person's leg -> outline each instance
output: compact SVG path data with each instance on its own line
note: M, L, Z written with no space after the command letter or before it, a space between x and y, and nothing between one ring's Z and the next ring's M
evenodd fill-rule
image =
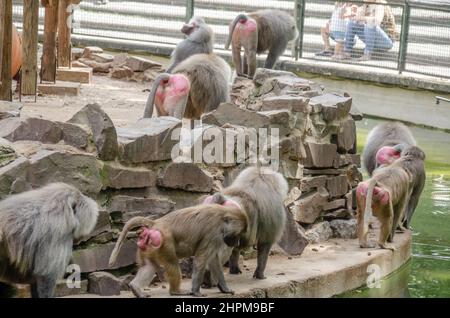
M345 51L348 55L350 53L355 44L355 36L357 35L360 39L364 41L364 25L359 24L354 21L350 21L347 23L347 27L345 37L345 46L344 44Z
M365 43L366 45L364 50L364 54L369 58L375 49L385 51L391 49L393 45L393 42L381 28L377 26L371 27L366 26L364 29Z
M324 45L324 51L331 51L331 46L329 38L329 22L327 22L325 26L321 28L321 34Z

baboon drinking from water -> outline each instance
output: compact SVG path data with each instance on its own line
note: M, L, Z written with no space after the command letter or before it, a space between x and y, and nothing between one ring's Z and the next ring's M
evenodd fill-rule
M285 227L286 217L284 202L288 192L288 184L284 178L280 173L274 172L270 167L248 167L240 173L231 185L220 192L205 199L206 203L216 203L234 206L238 207L247 214L249 222L248 230L241 240L241 244L233 249L230 259L230 273L235 274L241 273L238 263L241 249L256 245L258 251L257 258L257 267L254 273L254 277L258 279L265 279L264 273L270 250L273 244L279 240Z
M170 64L167 69L167 73L171 73L178 64L195 54L201 54L199 53L209 54L213 53L213 47L214 37L213 30L205 22L203 18L199 17L192 17L190 21L183 26L181 30L187 37L177 45L172 54Z
M53 296L57 279L62 277L72 256L72 248L74 240L89 234L95 226L98 214L98 207L95 201L84 195L74 187L63 183L53 183L42 188L14 195L0 202L0 282L10 283L31 284L31 293L33 298L45 298Z
M134 217L126 223L122 231L110 258L110 265L115 263L118 253L128 232L135 227L144 227L140 235L137 261L140 267L136 276L130 283L130 288L137 297L148 297L142 289L148 287L160 265L165 268L170 287L169 291L171 295L187 295L202 296L200 288L207 265L218 279L218 287L222 293L233 294L225 282L222 265L219 260L219 252L227 246L233 247L239 245L240 239L247 228L247 217L241 210L235 207L228 207L215 204L207 204L186 208L172 212L159 219L153 221L147 218L141 217ZM181 274L178 259L194 255L194 266L192 278L192 292L180 290Z

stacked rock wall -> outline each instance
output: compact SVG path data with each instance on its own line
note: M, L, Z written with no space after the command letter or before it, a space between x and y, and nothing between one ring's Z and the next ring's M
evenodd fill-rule
M131 233L120 254L116 264L112 269L108 265L108 259L123 223L137 215L158 218L174 210L198 203L201 196L214 192L229 184L245 166L252 163L252 151L261 154L285 176L290 186L290 191L285 203L289 221L280 245L286 252L299 255L309 242L313 243L333 237L353 238L355 231L353 190L361 178L359 171L360 158L356 151L356 132L355 121L362 118L352 107L352 98L346 95L324 94L321 86L288 72L258 69L254 81L238 78L233 85L232 102L221 104L217 110L204 115L202 126L195 129L188 143L180 142L181 121L170 117L144 119L121 128L115 128L109 116L96 104L88 105L66 122L55 122L43 119L19 117L21 104L0 103L0 198L58 181L71 184L97 200L102 210L96 227L90 236L76 243L72 263L79 265L84 279L89 278L89 285L84 281L78 292L90 291L105 294L113 294L125 288L134 264L136 252L135 233ZM76 291L59 288L58 293L64 295ZM252 137L266 142L253 144ZM184 262L184 267L189 273L189 262Z

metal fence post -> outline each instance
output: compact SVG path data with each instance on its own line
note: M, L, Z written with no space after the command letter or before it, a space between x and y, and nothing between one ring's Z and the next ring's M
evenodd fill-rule
M410 7L409 1L405 1L405 5L403 10L402 25L400 40L399 52L398 61L398 69L400 75L405 69L407 53L407 49L409 37L410 15L411 8Z
M186 22L188 22L194 15L194 9L195 3L194 5L194 0L186 0Z
M294 13L296 24L299 34L298 38L296 42L294 55L296 60L297 60L302 57L303 43L303 32L304 26L305 4L305 0L295 0L295 13Z

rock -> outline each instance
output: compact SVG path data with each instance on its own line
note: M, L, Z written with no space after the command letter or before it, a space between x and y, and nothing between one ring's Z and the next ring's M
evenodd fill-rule
M102 63L97 62L93 60L88 59L83 57L84 58L81 58L77 61L88 66L92 68L94 73L109 73L109 72L113 65L112 62Z
M334 210L345 206L345 199L338 199L329 202L323 205L323 210L325 211Z
M137 248L136 242L129 240L125 240L117 258L117 262L110 268L108 264L111 253L116 243L111 243L100 245L89 246L88 248L73 251L73 263L79 265L82 273L86 273L110 269L115 269L135 264Z
M306 158L302 162L305 168L326 168L333 167L334 159L336 155L337 147L335 144L319 144L311 142L307 142L305 147L306 153Z
M221 103L217 109L202 116L202 120L203 124L207 124L221 126L228 124L254 128L254 129L265 128L278 128L280 136L284 136L289 130L289 112L284 110L260 112L255 112L240 108L230 103Z
M326 221L315 224L312 228L306 231L306 236L309 242L309 243L314 244L324 242L328 240L332 237L333 233L333 232L330 226L330 223Z
M14 102L0 101L0 120L1 120L12 117L19 117L20 115L21 110L23 106L21 103Z
M76 296L84 294L86 294L88 290L88 280L86 279L81 279L79 287L75 286L72 288L69 287L66 280L59 280L55 288L55 297L59 297Z
M353 218L353 215L351 211L345 208L342 208L325 214L324 217L326 220L343 219L349 219Z
M113 160L117 157L118 151L117 133L113 123L109 116L102 110L99 104L96 103L87 105L73 116L68 122L87 126L92 131L94 142L98 152L98 157L102 160Z
M135 72L142 72L148 69L153 68L161 68L162 66L161 64L141 57L134 56L130 56L127 60L125 65Z
M359 110L353 103L350 112L351 117L352 115L353 120L357 121L361 121L363 118L363 114ZM347 97L349 96L348 94Z
M339 175L345 173L346 173L347 170L345 168L341 169L306 169L305 167L304 171L304 175L318 176L323 175Z
M284 201L285 206L287 207L291 205L301 197L302 193L302 191L297 187L293 187L289 192L287 197Z
M91 67L77 60L78 61L73 61L72 63L72 67L83 68L91 68Z
M321 113L324 121L326 122L330 122L339 118L343 118L349 114L351 108L352 102L352 97L344 97L336 94L328 93L311 98L310 103L309 103L312 108L312 112L317 113Z
M288 179L299 180L303 178L303 166L297 161L287 159L285 160L280 161L279 171L284 177Z
M356 219L351 219L349 220L334 220L329 222L331 228L333 233L333 237L340 238L348 239L352 239L356 238L357 234L357 223Z
M303 251L308 244L308 240L304 231L299 224L296 223L294 219L292 214L286 210L287 218L285 229L281 238L278 243L283 250L287 253L291 255L301 255Z
M17 158L17 155L15 151L7 140L0 138L0 167L6 166L8 164L13 161Z
M259 94L262 95L271 93L276 95L291 94L300 94L306 91L310 91L314 86L314 89L320 89L317 85L310 81L302 78L289 76L281 76L268 79L264 83L259 89Z
M102 188L100 173L100 166L96 158L92 155L81 153L68 151L62 150L40 150L29 159L29 164L27 178L26 180L35 188L51 182L64 182L72 185L84 192L90 194L94 194L99 193Z
M166 160L171 159L171 153L175 145L178 144L180 132L181 125L181 121L172 117L159 117L155 118L144 118L123 128L118 128L117 131L119 138L120 148L120 157L122 161L133 163L137 163Z
M212 175L208 172L191 163L170 163L167 167L162 175L158 179L157 184L163 188L180 189L193 192L212 192L214 180Z
M117 221L122 221L126 222L127 216L126 214L124 218L124 214L133 212L136 216L138 215L151 217L158 218L168 213L173 210L175 206L174 202L164 197L160 196L155 196L146 198L142 197L136 197L121 195L117 195L112 198L110 205L108 210L113 217L118 211L120 214L120 220L114 220Z
M80 149L86 149L88 145L89 141L88 141L90 136L89 132L77 125L69 123L58 123L62 131L62 138L66 144L73 146Z
M89 58L91 58L91 55L94 54L99 54L103 53L103 49L99 47L91 46L87 46L89 47L85 47L83 52L82 57Z
M128 274L126 275L119 277L120 281L121 279L121 290L124 291L129 291L130 289L129 285L131 281L135 278L135 275L130 274Z
M90 274L89 274L88 278L89 282L88 291L92 294L96 294L102 296L107 296L120 295L121 287L121 280L117 278L113 275L107 272L95 272Z
M129 68L125 66L120 66L122 67L113 67L113 68L110 73L112 78L118 79L122 79L126 78L128 79L134 76L134 72Z
M113 62L114 60L114 56L110 54L104 53L92 53L90 56L90 58L99 63L106 63Z
M330 197L341 197L345 195L348 191L348 181L346 176L340 175L341 176L331 177L327 178L327 182L326 187L330 195Z
M109 214L107 211L100 210L98 216L96 225L89 235L86 236L74 243L77 245L86 242L95 237L103 233L107 232L111 230L111 222Z
M23 140L39 141L43 143L58 143L62 137L62 131L60 126L56 123L51 121L38 118L28 118L26 119L14 117L12 118L8 118L2 121L0 127L0 137L4 138L12 142Z
M309 99L301 96L297 96L284 95L280 96L271 96L263 98L262 102L262 106L261 111L276 110L288 110L293 112L297 112L308 113L309 109L308 108Z
M114 56L113 65L115 67L120 67L124 66L128 58L128 54L126 53L121 53Z
M280 76L288 77L297 78L297 75L292 72L286 71L277 70L262 68L257 68L253 79L254 83L260 86L264 84L265 81L271 78L276 77L282 77Z
M347 167L346 171L347 181L352 188L357 186L359 182L363 181L363 177L361 172L358 169L356 165L351 165Z
M309 192L312 190L316 190L321 187L325 187L326 185L327 177L325 176L319 176L315 177L305 177L301 179L300 184L300 190L304 193Z
M152 69L148 69L143 72L142 82L153 82L160 73L158 70Z
M18 184L24 183L27 177L27 173L30 163L28 159L24 157L20 157L0 168L0 199L4 198L9 194L20 192L21 189L16 188ZM22 189L27 188L23 186Z
M337 148L339 153L346 153L351 151L354 152L356 151L356 126L354 120L350 118L346 120L339 123L338 131L337 136Z
M151 187L156 185L156 176L154 172L148 169L140 168L126 167L116 163L105 163L101 172L104 188L112 188L116 189L131 188L140 188Z
M85 49L81 48L75 48L77 47L71 49L72 58L72 61L74 61L80 58L81 58L85 51Z
M297 201L296 201L294 205L290 207L290 210L293 214L294 220L298 222L306 224L310 224L314 223L321 213L324 205L328 203L328 191L324 188L319 188L317 192L311 193Z

